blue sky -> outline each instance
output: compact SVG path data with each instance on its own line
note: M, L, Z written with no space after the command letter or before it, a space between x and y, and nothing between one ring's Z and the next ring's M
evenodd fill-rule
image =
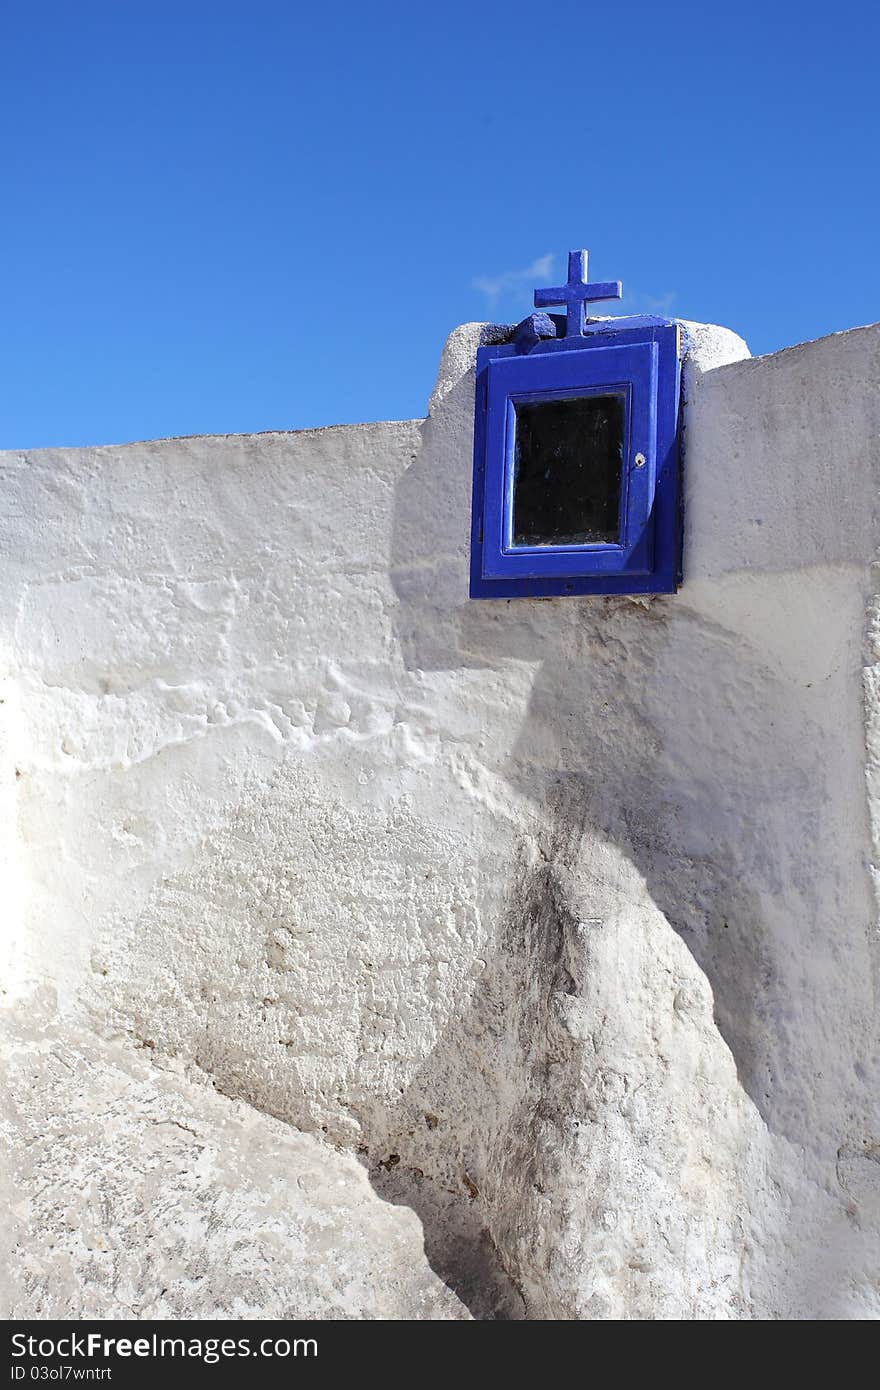
M880 318L877 59L880 23L876 4L761 3L705 4L523 2L303 4L263 0L2 0L0 7L2 382L1 448L91 444L177 434L279 429L423 415L445 334L464 319L515 321L531 310L531 288L563 276L567 249L589 246L591 278L624 280L623 312L654 310L731 325L758 353Z

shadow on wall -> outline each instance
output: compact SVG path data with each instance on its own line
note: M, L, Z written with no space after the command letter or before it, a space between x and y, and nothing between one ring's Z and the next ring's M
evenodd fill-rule
M539 832L522 840L521 867L468 1015L451 1027L385 1125L395 1152L372 1158L374 1183L384 1195L413 1205L424 1221L429 1256L479 1316L516 1316L517 1301L498 1272L493 1248L519 1284L542 1263L516 1254L526 1237L516 1227L517 1189L534 1204L555 1185L546 1172L573 1141L569 1129L594 1103L585 1089L584 1048L553 1023L562 1001L582 995L590 956L581 927L641 889L683 941L712 987L716 1025L731 1050L740 1082L772 1132L831 1156L850 1117L852 1055L839 1011L848 991L839 956L847 936L863 937L871 903L852 825L865 815L863 788L837 788L826 773L840 753L834 725L807 721L793 680L726 624L724 611L695 613L681 595L640 604L626 599L470 602L467 597L473 376L457 382L423 428L423 449L398 485L391 557L398 638L407 669L451 673L467 668L501 670L510 661L539 665L524 720L503 761L489 770L534 805ZM417 1127L439 1124L438 1108L464 1091L478 1107L479 1152L459 1152L446 1116L446 1149L432 1174L419 1169L427 1143ZM595 856L600 846L612 845L637 873L603 885ZM559 1296L534 1284L526 1290L531 1316L591 1316L560 1308ZM840 938L822 961L804 958L812 934L840 920ZM480 1305L479 1285L492 1269L497 1277ZM477 1056L486 1058L481 1078L472 1075Z
M368 1155L372 1183L383 1198L413 1207L423 1224L427 1260L479 1320L578 1316L554 1286L544 1288L538 1272L546 1261L534 1247L554 1242L559 1236L558 1198L560 1157L572 1128L581 1060L578 1043L555 1018L560 997L573 998L578 987L571 973L578 959L578 926L557 885L558 869L543 861L536 866L520 864L498 930L494 949L468 1008L455 1021L417 1071L392 1113L371 1118L366 1128L385 1149ZM570 828L570 846L556 845L560 857L567 857L577 834Z

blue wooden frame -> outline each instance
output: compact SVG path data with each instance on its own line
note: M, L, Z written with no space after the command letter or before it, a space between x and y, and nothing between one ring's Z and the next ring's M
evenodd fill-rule
M681 578L679 419L681 330L674 322L647 316L587 323L580 334L549 339L522 331L511 342L479 349L477 359L470 594L473 598L674 592ZM513 471L516 405L610 393L624 396L625 424L619 536L617 543L529 547L512 545Z

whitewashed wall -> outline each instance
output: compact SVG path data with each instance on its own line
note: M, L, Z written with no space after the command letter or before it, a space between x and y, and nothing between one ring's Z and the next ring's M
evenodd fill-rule
M880 327L859 329L753 361L732 334L692 326L686 414L686 584L676 597L472 602L467 597L473 359L480 329L467 325L450 339L427 421L0 456L1 638L5 677L2 812L11 1006L20 1017L56 998L63 1026L171 1075L207 1098L205 1085L357 1154L379 1193L418 1212L430 1265L460 1296L366 1316L475 1316L578 1318L872 1318L880 1316L880 1188L872 822L880 805L874 657L880 451ZM215 1288L192 1313L223 1303Z

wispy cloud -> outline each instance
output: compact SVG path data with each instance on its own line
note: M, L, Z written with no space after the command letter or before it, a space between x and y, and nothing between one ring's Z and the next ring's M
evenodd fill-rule
M557 259L552 252L538 257L528 266L521 269L504 271L494 275L483 275L472 280L472 286L485 296L489 309L494 310L500 301L527 295L530 303L532 289L552 282ZM657 294L646 293L637 288L624 289L623 301L598 302L588 310L598 315L643 314L669 316L678 297L676 291L668 291Z
M624 295L621 304L621 310L613 309L604 309L600 312L613 313L621 312L632 313L638 313L661 316L670 316L677 297L676 291L668 291L660 295L651 295L635 290L628 292L624 288Z
M526 291L530 291L535 287L547 283L552 277L555 258L552 252L538 257L529 266L522 269L505 271L493 276L481 276L474 279L472 283L475 288L485 295L490 307L494 307L501 298Z

